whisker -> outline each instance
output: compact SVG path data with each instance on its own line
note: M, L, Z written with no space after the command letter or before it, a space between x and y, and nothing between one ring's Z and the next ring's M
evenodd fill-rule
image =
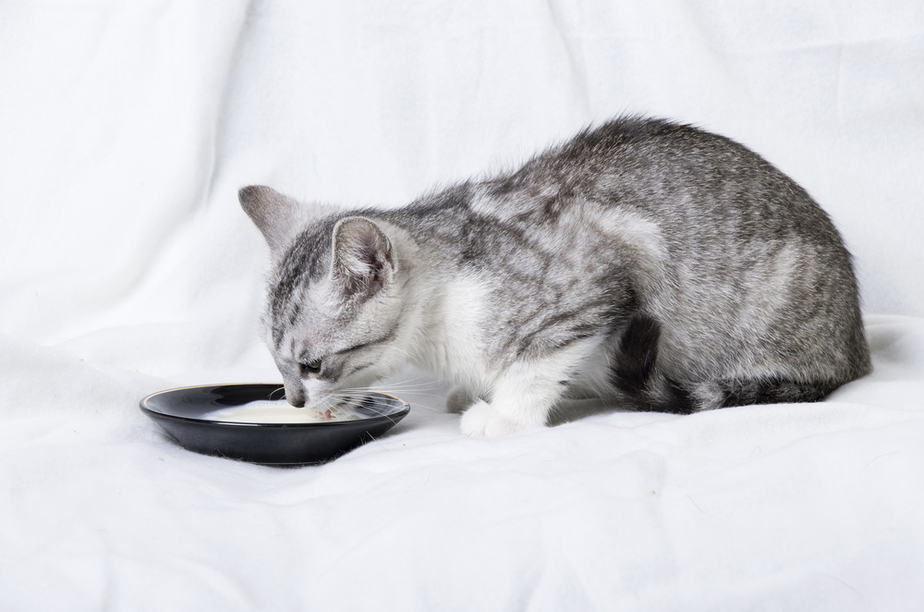
M417 389L435 389L442 386L439 382L423 381L416 382L414 381L389 381L385 380L373 386L365 387L352 387L352 389L363 389L367 390L388 389L402 389L406 390Z
M356 401L354 402L341 402L336 405L346 405L347 407L354 408L362 407L364 411L368 411L377 416L385 416L393 425L395 422L392 418L391 413L387 412L383 409L379 409L373 404L371 405L362 401Z
M415 397L428 396L432 395L431 390L425 389L410 389L392 388L387 388L349 391L341 392L341 394L360 395L365 396L379 394L391 395L401 397Z
M364 409L375 409L375 404L367 401L369 394L360 394L356 395L344 394L337 394L336 398L340 399L342 404L353 406L363 406ZM427 404L414 401L408 403L415 409L420 409L435 413L441 413L445 411L433 407Z
M335 394L340 397L344 397L367 398L376 395L380 391L368 391L363 390L357 391L336 392ZM423 399L414 392L408 392L401 390L389 389L388 393L393 394L398 394L406 398Z

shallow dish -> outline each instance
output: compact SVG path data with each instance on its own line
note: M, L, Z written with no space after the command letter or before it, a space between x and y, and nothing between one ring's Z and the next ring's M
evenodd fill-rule
M333 420L321 422L265 423L216 420L210 413L236 406L278 397L281 384L234 384L195 386L171 389L153 393L140 401L141 410L165 430L179 445L196 452L265 464L290 465L324 462L334 458L364 443L380 436L408 414L410 408L406 402L388 394L373 392L353 407L354 418L350 420Z

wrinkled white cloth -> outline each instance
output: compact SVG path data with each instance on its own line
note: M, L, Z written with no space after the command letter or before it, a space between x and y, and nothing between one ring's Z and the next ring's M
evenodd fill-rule
M924 187L924 5L913 1L842 6L825 2L575 3L341 2L143 1L13 2L0 4L0 544L0 608L53 610L452 609L741 609L918 610L924 607L924 399L924 302L921 195ZM445 388L398 381L392 386L412 404L412 414L390 434L322 467L275 469L197 455L176 447L136 409L139 398L158 389L184 384L278 380L257 328L267 251L234 197L240 185L265 182L307 200L394 206L437 184L512 165L585 125L628 111L689 121L744 142L801 182L831 214L856 257L875 371L819 404L737 408L683 417L568 406L556 427L489 441L459 435L458 417L440 411Z

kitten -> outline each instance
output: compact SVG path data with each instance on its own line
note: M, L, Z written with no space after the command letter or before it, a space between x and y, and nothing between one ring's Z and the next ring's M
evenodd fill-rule
M758 155L726 138L667 121L627 118L614 120L536 156L515 172L464 182L394 210L364 209L311 216L309 208L265 186L241 188L240 203L267 239L275 261L264 319L270 348L284 380L286 396L294 406L333 404L340 390L369 384L411 362L459 385L449 396L449 408L466 409L460 424L468 435L497 435L543 425L560 398L596 396L637 409L686 413L741 404L814 401L871 370L850 257L830 219L802 188Z

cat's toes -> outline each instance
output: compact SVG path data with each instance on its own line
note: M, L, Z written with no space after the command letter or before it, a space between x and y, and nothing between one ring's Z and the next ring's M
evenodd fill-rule
M501 415L484 400L479 400L466 410L461 419L461 430L466 435L474 437L491 437L509 434L524 429L523 425Z
M487 402L480 400L469 407L463 414L460 422L462 433L469 436L475 436L479 437L485 435L486 427L493 411Z
M447 397L446 401L446 405L448 412L457 414L461 413L472 404L474 398L467 389L461 386L453 388Z

